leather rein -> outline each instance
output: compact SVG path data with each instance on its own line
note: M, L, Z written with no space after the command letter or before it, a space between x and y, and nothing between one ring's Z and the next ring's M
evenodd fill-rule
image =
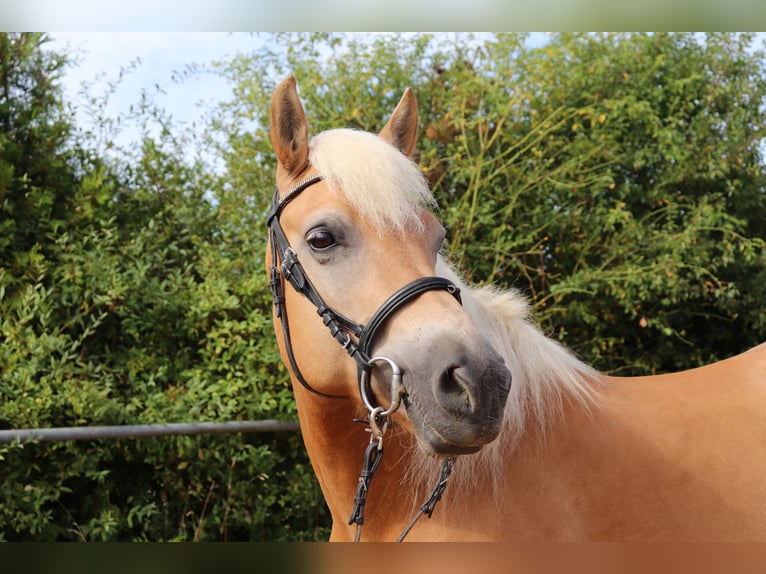
M281 324L285 349L292 373L296 380L311 393L327 398L337 399L342 397L321 392L311 386L299 370L293 350L284 293L283 279L311 302L333 337L357 364L357 379L360 395L369 415L370 443L365 452L364 461L355 498L355 507L348 524L357 524L356 540L359 540L364 519L364 506L369 485L382 457L383 451L383 435L388 425L388 417L397 410L406 391L402 383L402 371L394 361L384 356L372 356L371 351L376 335L389 318L404 305L427 291L445 290L461 302L460 290L453 282L441 277L422 277L407 284L390 296L373 315L365 326L349 319L326 304L309 279L295 251L291 246L280 224L280 216L285 207L306 189L322 180L322 175L315 174L305 178L294 185L280 198L279 190L275 191L267 218L271 251L270 284L276 315ZM440 499L455 460L451 457L444 459L441 473L433 492L420 511L397 540L402 541L423 513L430 517L436 502ZM371 386L372 369L385 362L391 370L390 404L387 408L377 405Z

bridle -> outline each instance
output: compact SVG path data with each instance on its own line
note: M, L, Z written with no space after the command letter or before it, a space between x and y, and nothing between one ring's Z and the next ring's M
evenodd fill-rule
M314 389L303 376L298 367L293 353L282 285L282 277L288 281L294 289L305 296L313 305L332 335L341 346L358 364L360 385L364 373L369 374L373 366L371 351L372 344L379 330L396 311L408 302L429 290L446 290L460 301L459 289L453 282L441 277L426 277L417 279L401 288L388 298L374 314L366 325L357 324L326 304L309 279L295 252L290 245L280 225L279 218L285 207L308 187L322 180L321 175L315 174L302 180L289 189L281 200L277 191L273 196L271 208L267 219L270 235L272 262L270 274L270 283L277 315L281 322L286 350L292 371L299 383L314 394L327 397L331 396ZM371 396L370 389L364 390Z
M279 219L286 206L308 188L322 180L322 175L314 174L303 179L291 187L281 198L278 189L274 193L267 221L271 250L270 284L276 315L280 319L285 350L293 375L300 384L313 394L328 398L343 398L321 392L311 386L299 370L293 351L284 293L283 279L311 302L333 337L357 364L357 378L360 395L369 415L370 443L367 448L352 515L348 524L357 524L357 541L364 521L364 506L370 482L380 463L383 451L383 435L388 425L388 417L397 410L406 391L402 383L402 371L392 359L382 356L372 356L372 346L376 336L387 320L403 306L427 291L445 290L461 302L459 287L447 279L435 276L419 278L405 285L390 296L372 316L366 325L357 324L326 304L309 279L281 226ZM391 369L390 405L386 408L377 404L371 387L371 375L374 368L384 362ZM430 517L434 506L441 496L455 458L446 458L441 475L431 496L399 538L403 539L423 513Z

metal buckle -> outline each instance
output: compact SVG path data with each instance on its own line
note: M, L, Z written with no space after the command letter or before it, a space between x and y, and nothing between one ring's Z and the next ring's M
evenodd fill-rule
M281 269L286 279L289 281L293 274L292 269L297 263L297 255L291 246L284 250L282 256Z
M341 345L342 349L347 350L352 342L350 334L344 332L346 339Z
M383 436L388 427L388 419L386 416L382 416L383 408L381 407L377 407L370 412L369 419L369 431L371 434L370 443L374 443L377 442L377 449L380 451L383 447ZM383 421L381 426L379 420Z

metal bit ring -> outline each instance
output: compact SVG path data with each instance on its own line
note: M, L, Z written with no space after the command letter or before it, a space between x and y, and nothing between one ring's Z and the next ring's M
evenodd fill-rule
M383 356L375 356L369 362L371 368L363 370L359 382L359 390L363 403L371 414L375 410L378 417L387 417L397 411L401 404L401 397L405 392L402 382L402 372L399 366L390 358ZM382 362L386 362L392 370L390 389L390 404L388 408L382 411L374 404L374 400L369 382L369 375L376 364Z

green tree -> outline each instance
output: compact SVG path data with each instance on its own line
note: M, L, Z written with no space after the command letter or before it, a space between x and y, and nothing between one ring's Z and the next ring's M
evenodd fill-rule
M146 93L134 117L120 119L138 122L143 139L123 149L116 145L114 125L102 116L107 99L95 96L89 104L97 125L95 131L76 131L69 122L56 80L59 67L45 67L50 60L64 65L66 58L44 51L44 36L2 36L3 48L16 55L25 46L24 58L0 55L16 85L40 86L35 97L49 106L23 116L32 97L15 88L2 103L17 131L9 133L4 159L9 182L4 257L0 265L3 282L0 292L0 426L8 428L279 418L295 419L295 408L274 343L261 255L230 232L238 227L209 197L222 194L224 180L207 164L186 154L195 139L175 126ZM0 537L9 540L268 540L314 538L322 533L322 503L298 435L263 434L9 445L0 449ZM55 179L33 180L29 166L64 166ZM58 145L39 144L45 126L55 126ZM24 133L38 133L23 156L15 152ZM34 202L29 197L63 198Z
M548 45L515 60L513 86L528 99L522 114L545 121L563 109L574 116L554 129L547 144L531 151L550 167L569 166L537 187L521 210L506 213L512 226L522 219L536 219L541 229L539 256L533 265L523 264L520 271L541 309L540 320L600 367L613 371L644 373L689 368L738 353L766 338L764 308L764 167L762 153L766 125L763 103L766 90L764 55L750 35L635 34L615 35L562 34L553 37ZM545 213L535 217L535 203L543 203Z
M72 154L65 150L72 123L60 99L60 89L55 85L67 62L66 57L43 50L45 39L41 34L0 34L0 179L0 267L4 270L0 284L6 291L15 289L15 280L26 276L39 274L38 264L47 254L47 235L66 222L76 180Z

